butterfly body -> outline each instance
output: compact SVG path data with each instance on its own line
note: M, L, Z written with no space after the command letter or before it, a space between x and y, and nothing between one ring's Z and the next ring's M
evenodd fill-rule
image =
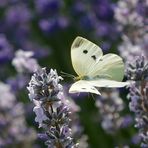
M103 53L100 47L90 41L86 39L81 37L77 37L74 41L71 47L71 52L72 64L75 71L78 75L75 79L76 82L71 86L69 91L70 93L89 92L99 94L101 93L97 90L97 87L122 87L127 85L127 83L123 82L119 82L123 80L124 72L124 64L122 58L115 54L109 54L103 55Z
M83 80L88 80L88 81L102 79L111 79L111 76L109 75L96 75L95 77L85 76L78 76L74 78L74 81Z
M93 79L88 76L78 76L74 78L74 81L83 80L89 80Z

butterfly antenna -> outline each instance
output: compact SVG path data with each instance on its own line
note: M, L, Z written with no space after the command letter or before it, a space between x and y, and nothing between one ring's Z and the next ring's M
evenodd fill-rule
M63 72L62 70L61 72L62 76L65 77L69 77L74 79L76 77L74 75L67 73Z

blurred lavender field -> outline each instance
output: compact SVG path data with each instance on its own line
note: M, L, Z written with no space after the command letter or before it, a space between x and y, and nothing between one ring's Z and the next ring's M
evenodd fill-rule
M0 97L0 148L42 148L46 147L51 148L139 148L148 148L148 0L72 0L0 0ZM61 71L76 75L72 66L70 54L70 48L73 41L77 36L81 36L90 40L102 48L104 54L111 53L115 53L122 57L125 63L125 74L124 81L130 80L132 82L128 88L113 89L105 88L99 89L103 96L98 96L85 93L78 95L72 95L68 93L68 89L73 82L72 78L62 77Z

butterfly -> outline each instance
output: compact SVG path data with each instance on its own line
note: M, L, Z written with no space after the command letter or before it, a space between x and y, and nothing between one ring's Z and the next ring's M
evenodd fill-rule
M72 64L74 69L78 76L75 78L76 82L70 87L69 92L69 93L73 93L88 92L96 94L101 95L97 88L102 87L123 87L130 84L127 82L120 82L123 80L124 74L124 65L123 61L121 57L115 54L110 53L105 55L103 55L102 49L98 46L90 41L82 37L78 36L73 42L71 48L71 54Z

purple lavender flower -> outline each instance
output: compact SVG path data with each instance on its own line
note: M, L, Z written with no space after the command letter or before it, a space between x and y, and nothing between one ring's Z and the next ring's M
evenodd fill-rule
M0 0L0 7L4 8L9 6L10 5L18 3L20 3L20 1L18 0L4 0L6 1ZM28 2L25 0L21 0L21 2Z
M78 147L81 148L87 148L89 147L88 140L88 136L84 134L84 129L81 124L80 121L78 114L79 111L80 113L81 109L71 98L71 97L68 96L66 92L67 92L67 91L63 93L65 94L60 96L61 100L64 104L68 104L69 108L70 108L71 116L71 120L72 120L71 124L72 134L75 139L76 140L77 140L79 144ZM64 98L66 97L67 99Z
M124 26L129 25L135 25L133 24L140 26L141 26L142 17L140 15L136 10L136 8L138 5L138 1L141 1L139 0L133 0L129 1L131 0L120 1L122 0L118 1L117 6L115 9L115 17L123 26L126 25Z
M52 69L48 72L49 71L45 68L41 68L43 69L38 70L32 77L27 88L29 91L29 96L30 100L34 102L35 106L34 109L36 116L35 120L39 123L39 127L42 127L45 131L45 133L39 135L44 139L46 139L45 145L46 144L50 148L57 148L61 147L65 148L65 147L69 148L73 147L77 147L78 144L74 144L72 136L71 130L69 127L70 117L69 119L70 112L69 107L61 101L61 96L63 99L62 94L63 96L62 85L58 82L63 78L59 76L58 77L56 70L52 70Z
M70 13L75 16L72 16L76 19L72 20L72 26L74 22L77 29L79 29L83 30L83 31L91 34L91 38L93 36L94 39L99 40L97 39L102 40L102 38L105 42L109 42L110 45L112 45L115 40L116 42L118 35L118 31L116 25L114 21L114 14L112 4L111 2L107 0L103 1L98 0L92 1L85 1L85 0L80 2L76 0L76 1L73 2L71 9L71 11L75 11ZM107 48L104 50L109 50L110 46L103 46Z
M16 69L19 73L26 73L26 71L33 73L35 71L39 68L39 66L36 60L33 58L32 57L34 53L30 51L28 51L18 50L15 54L15 56L13 60L12 59L12 64Z
M15 97L11 92L11 87L10 89L9 85L3 84L5 83L0 82L0 92L3 96L3 100L1 96L0 101L1 102L0 105L1 109L7 109L5 110L10 109L11 109L15 102L16 98Z
M104 21L109 21L113 19L114 12L111 4L109 1L110 0L103 0L105 1L97 0L94 2L93 8L98 19L100 19Z
M51 69L49 74L48 72L47 74L47 70L44 68L42 69L40 69L33 75L29 84L28 91L29 89L29 97L31 100L31 101L35 100L42 101L48 101L53 100L57 101L59 100L58 97L59 93L62 89L62 85L59 84L59 81L62 80L62 77L58 76L56 72L57 71L55 71Z
M117 90L113 89L106 89L102 92L102 96L97 99L96 102L96 106L98 107L100 116L101 123L102 127L107 133L111 133L112 135L114 133L120 128L123 121L123 119L120 115L119 112L121 112L124 108L124 104L122 100L119 96L119 92Z
M83 30L84 29L86 31L93 31L95 28L96 21L93 14L92 13L88 13L90 14L83 15L80 20L80 24L79 22L80 26L80 28L81 26Z
M37 0L35 1L35 5L37 12L41 15L43 15L48 16L57 14L59 10L62 5L62 1L58 0Z
M46 57L50 54L51 50L51 48L49 48L49 47L45 45L41 45L33 41L31 41L25 38L24 41L23 39L20 46L24 48L23 49L30 51L32 51L34 53L34 57L37 58L41 58Z
M36 57L40 57L47 56L50 50L49 51L49 46L48 48L38 43L34 40L34 36L32 32L33 31L32 24L37 17L37 15L33 15L33 13L28 4L29 4L28 2L24 0L18 1L19 0L10 1L8 0L7 4L8 4L6 8L5 9L4 13L2 13L2 17L0 22L1 26L0 32L1 32L7 36L7 38L14 47L12 48L18 48L28 50L32 50L35 54ZM8 55L10 55L9 53Z
M1 63L9 60L13 57L13 48L7 39L4 34L0 34L0 61Z
M11 26L13 25L16 26L14 25L24 24L29 22L31 18L31 13L27 7L25 6L27 5L20 4L18 5L14 5L10 7L7 10L5 15L7 24Z
M133 136L131 140L132 144L136 145L140 143L141 141L141 137L137 134Z
M122 38L122 43L118 46L118 50L119 50L123 58L127 61L132 61L134 57L140 55L144 55L143 50L142 52L142 47L141 46L137 44L133 44L130 40L130 38L129 38L125 35L123 35Z
M76 0L73 4L71 8L71 11L72 15L79 17L84 14L85 14L86 8L86 4L82 1Z
M27 74L28 75L16 74L18 75L7 78L6 83L10 85L13 92L15 92L15 93L19 91L20 90L21 90L26 87L26 86L29 81L29 75Z
M11 90L10 86L1 82L0 83L0 94L1 92L0 101L0 141L0 147L18 147L19 145L23 145L27 147L31 147L36 137L36 133L35 132L32 128L28 128L25 120L24 113L24 107L22 103L18 103L14 95L11 91Z
M127 115L123 117L123 120L121 124L121 128L126 128L132 125L133 125L133 121L134 123L133 118L131 115Z
M62 10L64 9L64 5L65 3L64 1L56 0L39 0L35 1L35 12L38 16L38 25L42 32L48 36L55 34L61 30L66 29L69 25L69 20L66 14L63 14Z
M144 81L148 79L148 65L147 61L146 61L144 56L139 56L141 57L136 57L135 62L133 63L129 62L127 68L127 73L126 71L128 79L136 81Z
M39 122L39 127L42 127L43 126L43 122L47 120L48 120L48 119L45 113L44 112L44 111L41 106L38 102L39 101L34 101L35 105L36 105L33 110L35 112L36 116L35 120L38 124Z
M0 0L0 8L2 8L6 6L8 2L7 0L6 1Z
M67 18L65 17L60 16L60 17L48 19L49 20L45 19L41 19L39 22L39 27L42 28L40 29L46 33L44 34L48 34L49 35L59 31L60 30L64 29L68 26L68 22L69 23Z
M31 74L35 71L40 67L36 59L34 58L33 57L34 53L32 51L28 51L18 50L17 52L16 50L15 56L12 61L12 64L15 68L17 72L18 73L14 76L10 76L12 77L7 78L6 82L10 85L13 92L16 93L26 87L28 83L30 78L30 74Z
M133 60L135 56L141 55L145 55L145 59L146 57L147 59L148 55L147 49L148 45L146 41L148 38L147 32L148 30L147 25L146 25L148 21L147 16L146 9L148 9L148 4L146 0L140 1L142 0L124 0L126 1L119 0L117 4L117 7L115 7L115 18L117 21L118 26L118 30L120 30L122 35L122 37L121 37L123 41L119 46L119 50L121 55L126 59L124 60ZM143 11L140 10L142 9Z
M135 83L132 83L130 87L130 91L128 95L129 101L130 99L129 107L131 111L135 113L135 123L136 121L135 127L138 128L139 132L139 136L141 137L141 147L148 147L148 109L148 82L147 84L148 76L148 62L146 61L145 61L144 57L138 57L133 63L129 63L127 69L127 75L128 79L135 81Z

